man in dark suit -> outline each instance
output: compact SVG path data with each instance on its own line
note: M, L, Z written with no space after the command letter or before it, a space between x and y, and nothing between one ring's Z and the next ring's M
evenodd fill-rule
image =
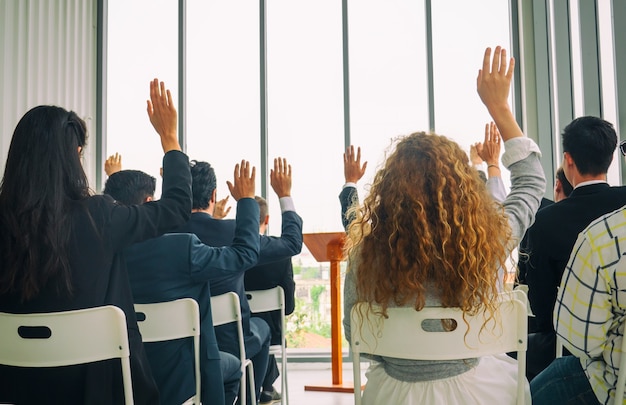
M258 265L246 271L244 278L244 284L246 291L265 290L280 286L284 290L285 306L285 315L290 315L295 310L295 283L293 277L292 257L288 257L274 262ZM262 404L269 403L270 400L276 400L280 399L273 385L279 375L279 371L273 353L270 357L260 399ZM282 321L280 311L272 311L252 315L266 321L270 327L271 339L270 345L281 345ZM267 201L259 196L255 197L260 209L260 227L259 231L260 235L265 235L269 222L269 218Z
M204 245L194 234L168 234L133 245L124 252L135 303L151 303L169 301L181 298L194 298L199 304L201 329L200 340L201 402L216 404L222 403L232 404L238 392L241 373L238 357L219 352L212 321L210 294L210 280L225 276L257 263L259 244L257 233L258 226L258 206L252 198L254 194L254 175L250 176L248 165L243 165L231 187L231 193L238 202L234 241L230 247L216 248ZM145 343L146 352L164 404L181 404L195 394L194 371L194 356L191 339ZM156 179L140 171L126 170L112 174L106 182L104 193L110 195L119 203L126 205L149 203L153 198Z
M219 219L213 217L216 201L216 181L214 169L206 162L191 161L193 205L191 220L179 231L193 233L204 243L211 246L229 246L233 240L234 221ZM284 259L300 253L302 245L302 220L295 210L291 195L291 168L286 159L274 159L274 168L270 173L270 183L279 198L282 214L282 232L280 237L260 236L260 254L257 265L269 263ZM251 318L249 305L245 294L244 273L253 266L240 267L240 272L224 276L211 281L211 294L215 296L231 291L237 293L240 299L246 356L253 361L257 394L257 398L261 396L259 389L263 386L269 361L270 328L265 321L257 317ZM234 354L238 353L236 329L230 324L215 327L219 349ZM280 396L272 395L272 403Z
M611 123L596 117L586 116L575 119L563 130L562 137L563 161L562 165L565 176L574 188L568 198L539 210L533 226L529 228L526 251L529 255L526 270L526 279L529 290L529 301L535 317L535 329L530 331L527 354L527 375L530 380L550 364L555 357L555 347L556 337L553 325L553 312L558 288L573 246L580 232L593 220L626 204L626 187L610 187L606 181L606 174L611 163L617 144L617 135Z
M539 209L540 210L548 206L568 198L573 190L573 187L566 178L562 167L559 167L555 174L554 197L554 201L550 200L546 198L542 198ZM521 241L518 250L518 277L517 284L527 285L526 276L528 260L528 231L527 231ZM529 330L535 330L534 321L534 317L529 317Z

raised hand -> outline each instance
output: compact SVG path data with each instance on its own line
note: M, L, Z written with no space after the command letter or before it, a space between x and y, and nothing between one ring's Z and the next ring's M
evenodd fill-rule
M477 145L480 143L475 143L470 146L470 162L473 166L477 166L481 164L483 160L479 155L477 151Z
M345 182L355 183L362 178L365 172L367 166L367 162L364 162L361 166L361 152L360 147L357 148L357 152L355 156L354 146L349 146L343 156L344 164L344 172Z
M242 198L255 198L255 167L251 167L249 161L242 160L240 164L236 164L234 171L234 184L227 180L227 185L234 199L237 201Z
M494 122L485 124L485 135L483 143L476 143L476 150L481 159L485 161L489 166L498 165L501 147L501 139L500 134Z
M287 164L287 159L278 157L274 159L274 168L270 172L270 183L273 189L279 198L283 197L290 196L292 181L292 170L291 165Z
M483 59L482 69L479 70L477 78L477 91L482 101L487 108L490 114L498 128L504 141L516 137L524 136L511 111L508 100L515 64L514 58L510 58L507 66L507 58L506 51L499 46L496 46L492 59L491 48L486 48Z
M155 78L150 84L150 100L147 100L147 112L151 123L161 139L163 150L166 153L171 150L181 150L178 140L177 133L177 112L169 89L166 90L164 82L160 82Z
M122 170L122 156L117 153L114 154L116 155L112 155L107 158L104 165L104 169L107 176L111 176L114 173L118 172Z
M511 57L509 61L508 70L507 67L507 61L506 50L497 45L492 60L491 55L491 48L487 48L484 55L483 66L479 71L477 79L477 90L481 99L487 108L509 106L508 99L510 91L511 82L515 65L515 59Z
M229 197L230 196L226 196L224 199L218 200L215 204L214 211L212 216L216 219L221 219L225 218L228 214L230 212L231 208L230 206L226 208L226 205L228 201Z

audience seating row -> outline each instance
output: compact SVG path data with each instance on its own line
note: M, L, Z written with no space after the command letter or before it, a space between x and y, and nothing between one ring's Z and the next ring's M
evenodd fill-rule
M126 404L133 404L132 383L129 358L130 354L125 313L115 305L94 308L51 313L29 314L16 314L0 313L0 364L23 367L55 367L87 363L117 358L121 360ZM146 343L190 337L194 339L196 387L196 395L188 399L183 405L199 404L200 382L200 316L197 302L189 297L169 302L149 304L136 304L135 309L142 338ZM233 291L211 298L214 326L237 321L242 366L241 389L241 402L245 404L247 383L249 381L252 403L256 403L252 362L246 359L243 338L239 297ZM262 312L280 310L285 331L284 310L284 292L280 286L270 290L246 292L251 298L251 312ZM273 352L281 355L283 391L283 405L287 397L285 339L283 333L281 346L272 347Z

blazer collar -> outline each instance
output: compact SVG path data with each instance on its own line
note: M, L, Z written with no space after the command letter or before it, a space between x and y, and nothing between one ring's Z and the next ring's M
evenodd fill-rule
M570 197L586 195L593 194L603 191L612 187L607 183L598 183L587 185L581 186L574 189L570 195Z

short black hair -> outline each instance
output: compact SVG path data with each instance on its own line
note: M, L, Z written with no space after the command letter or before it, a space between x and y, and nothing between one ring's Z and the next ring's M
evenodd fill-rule
M135 170L123 170L113 174L107 179L103 193L109 195L118 202L124 205L132 205L143 204L148 196L153 198L156 186L156 179L153 177L141 171Z
M583 116L576 119L566 126L562 134L562 140L563 152L568 152L571 156L580 174L587 175L598 175L607 173L609 167L612 161L613 154L617 146L618 137L612 124L600 118L592 116Z
M566 177L564 171L562 167L559 167L556 172L556 177L559 181L561 184L563 191L563 192L566 197L570 197L569 196L573 190L573 187Z
M192 193L193 197L192 206L193 209L204 209L208 208L213 192L216 188L216 178L215 171L208 162L192 160L190 163L190 170L192 178Z

